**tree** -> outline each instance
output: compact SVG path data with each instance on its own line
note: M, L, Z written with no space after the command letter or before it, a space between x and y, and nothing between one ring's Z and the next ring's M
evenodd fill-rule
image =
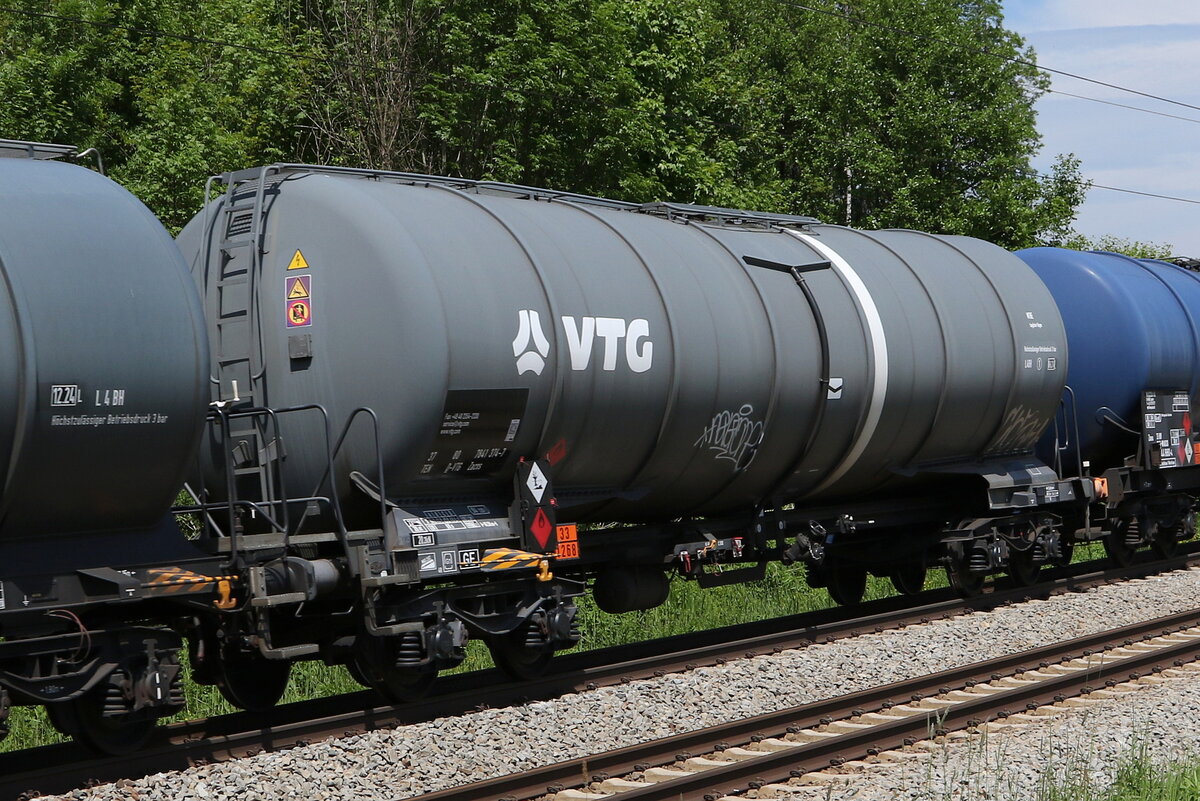
M736 74L739 55L730 47L726 28L703 0L627 2L623 0L523 0L502 4L473 0L384 6L383 0L326 0L309 12L325 33L327 53L359 53L329 66L313 93L311 118L322 121L318 137L331 146L318 148L347 163L537 184L634 200L673 199L759 206L779 204L770 152L753 150L758 137L744 121L761 117L744 113L751 105ZM412 70L392 71L383 64L412 64ZM386 131L370 140L362 132Z
M1172 246L1168 243L1161 243L1135 240L1109 235L1103 235L1093 239L1073 232L1065 240L1056 244L1062 247L1079 250L1090 250L1117 253L1141 259L1168 259L1174 255Z
M67 17L80 17L82 22L0 12L0 98L0 135L10 138L73 143L90 146L100 144L125 131L127 124L115 110L128 102L124 88L112 75L117 71L117 51L123 47L121 34L106 26L111 15L105 4L78 0L44 8Z
M1086 187L1073 156L1060 157L1049 175L1039 176L1029 165L1039 146L1032 104L1045 85L1020 37L1003 28L999 0L857 0L806 6L777 0L306 0L294 10L282 0L211 0L197 5L178 0L40 0L53 17L0 11L0 131L9 135L101 146L114 173L174 227L198 208L206 175L275 160L304 160L518 182L641 201L670 200L805 214L864 227L905 227L978 236L1012 248L1063 239Z
M0 132L10 138L49 140L99 148L113 176L145 201L169 227L180 227L201 207L204 183L211 174L290 157L296 151L297 101L309 68L288 49L295 46L288 21L278 16L272 0L211 0L198 4L175 0L146 0L117 4L100 0L65 0L22 15L0 11L0 95L9 100L0 109ZM232 42L232 48L203 40Z
M429 158L429 127L421 112L434 56L430 33L444 12L441 3L414 0L309 0L305 8L306 23L319 37L325 57L317 65L305 104L307 121L303 124L305 149L319 162L390 170L437 171Z
M781 127L777 142L780 172L788 179L789 211L813 214L827 220L868 227L908 227L978 236L1014 248L1064 233L1085 190L1073 157L1060 158L1049 176L1038 176L1029 163L1039 146L1032 104L1045 85L1020 37L1004 29L998 1L930 0L918 4L893 0L856 0L827 6L828 13L816 13L771 0L759 0L750 12L743 3L727 3L722 12L761 56L756 80L774 88Z

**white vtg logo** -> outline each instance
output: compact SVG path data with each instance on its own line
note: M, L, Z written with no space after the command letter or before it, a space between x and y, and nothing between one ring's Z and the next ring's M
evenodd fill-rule
M653 344L649 339L649 322L640 318L628 322L622 318L562 316L561 320L573 371L583 371L589 367L597 338L603 341L602 371L615 371L622 350L626 364L633 373L647 372L652 366ZM550 349L549 342L542 329L538 311L522 309L518 313L518 332L512 344L519 375L531 371L540 376Z
M518 333L512 344L514 355L517 359L518 375L530 371L540 376L545 364L545 357L549 354L550 346L541 327L538 311L521 309L519 313ZM537 350L528 350L531 344Z

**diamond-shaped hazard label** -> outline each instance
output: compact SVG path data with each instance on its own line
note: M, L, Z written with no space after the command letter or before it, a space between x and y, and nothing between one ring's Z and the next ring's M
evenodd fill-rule
M1184 461L1190 464L1193 458L1193 446L1190 438L1185 440L1185 451L1186 457Z
M526 482L536 502L540 504L548 484L546 477L535 462L531 469Z
M533 520L530 525L530 529L540 546L544 549L547 545L550 533L554 529L548 517L542 508L538 508Z

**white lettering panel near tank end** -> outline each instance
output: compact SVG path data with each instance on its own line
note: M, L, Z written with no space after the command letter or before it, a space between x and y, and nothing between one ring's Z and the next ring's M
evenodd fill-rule
M105 388L86 391L81 384L51 384L44 393L49 405L56 413L50 415L50 427L73 427L96 428L103 426L142 425L161 425L168 421L169 415L161 412L125 411L127 397L125 388ZM119 413L107 413L107 409L119 409ZM90 412L88 405L91 401Z
M1190 396L1186 390L1168 391L1145 390L1142 394L1143 448L1147 456L1148 466L1153 469L1168 469L1200 463L1200 442L1193 425Z
M447 393L440 424L419 474L420 478L435 478L440 476L471 477L491 475L501 469L509 454L524 417L529 392L527 388L507 389L452 390Z

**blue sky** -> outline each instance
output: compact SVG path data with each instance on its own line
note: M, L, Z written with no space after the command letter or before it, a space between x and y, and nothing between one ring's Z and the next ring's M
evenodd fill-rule
M1035 49L1041 66L1062 70L1200 106L1200 0L1004 0L1005 26L1023 35ZM1061 76L1052 76L1054 89L1195 119L1194 123L1148 115L1049 93L1038 102L1038 127L1045 144L1034 165L1045 170L1059 153L1074 153L1082 159L1083 174L1097 184L1200 200L1200 111L1159 102ZM1200 257L1200 206L1092 189L1080 210L1076 230L1091 237L1106 235L1171 244L1176 254Z

